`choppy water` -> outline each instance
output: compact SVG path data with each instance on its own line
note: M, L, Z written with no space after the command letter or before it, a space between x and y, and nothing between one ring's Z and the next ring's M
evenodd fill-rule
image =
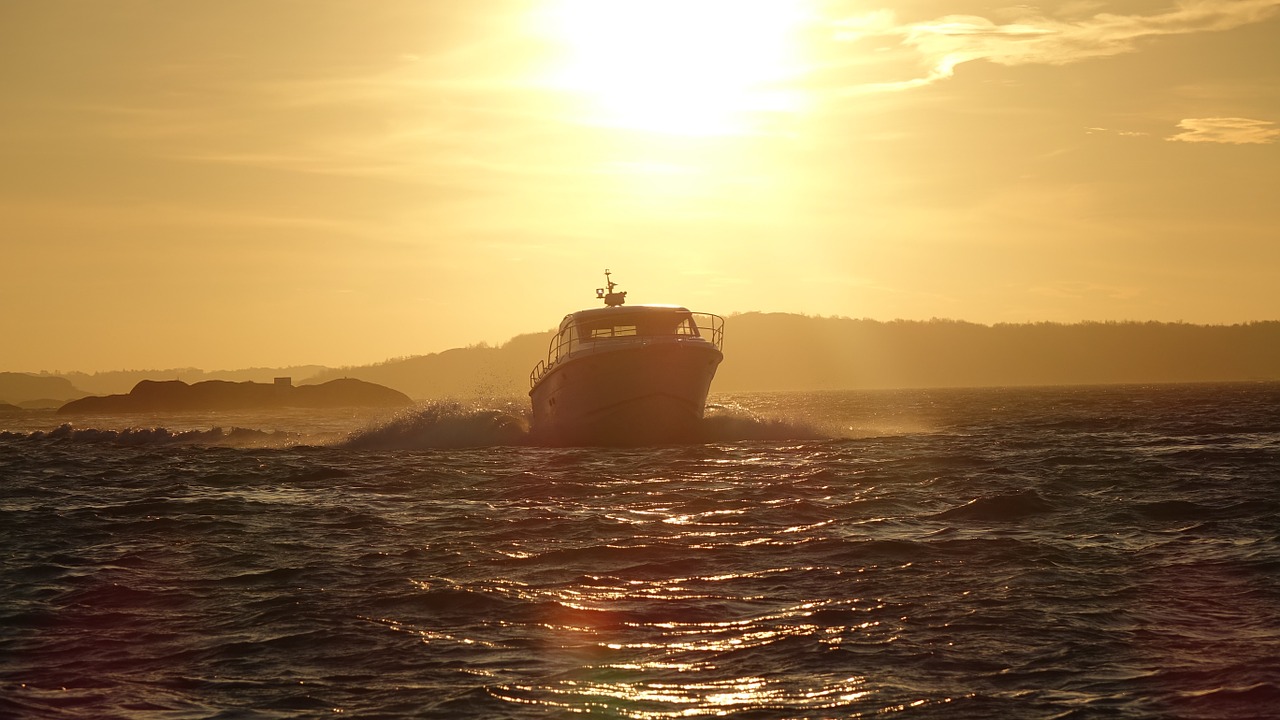
M137 418L98 418L60 430L52 417L12 421L0 441L0 718L470 717L827 718L885 714L910 718L1275 718L1280 703L1280 385L1264 384L723 396L703 444L635 449L555 449L526 446L517 412L434 405L385 422L337 415L245 418L171 417L159 428L125 429Z

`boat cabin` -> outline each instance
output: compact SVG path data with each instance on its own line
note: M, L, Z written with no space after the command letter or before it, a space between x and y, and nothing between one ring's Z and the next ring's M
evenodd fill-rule
M606 307L578 311L565 317L550 344L546 361L540 361L530 374L530 385L536 387L540 379L560 362L579 354L625 349L652 343L707 343L720 351L723 334L723 318L705 313L695 313L684 307L671 305L652 305L624 306L626 293L616 291L617 284L611 280L611 273L606 269L606 287L596 289L597 298L605 302Z
M561 323L557 338L553 343L555 352L549 354L549 360L556 361L581 349L586 345L631 338L682 337L700 337L699 329L693 317L693 313L686 308L675 306L632 306L630 307L602 308L581 311L567 316Z
M577 354L617 349L639 343L688 341L709 342L719 350L722 334L723 320L717 316L701 313L695 313L684 307L669 305L642 305L638 306L619 306L582 310L566 316L560 325L557 335L551 339L546 360L539 363L530 376L531 384L536 384L537 380L558 363Z
M582 311L568 316L561 325L561 333L565 333L579 341L603 340L619 337L677 335L698 336L697 326L693 322L692 313L686 308L674 306L633 306L626 308L607 308Z

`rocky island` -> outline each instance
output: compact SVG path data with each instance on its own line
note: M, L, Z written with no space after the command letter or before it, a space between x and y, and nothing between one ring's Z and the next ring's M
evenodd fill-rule
M315 408L360 407L392 408L412 405L412 400L406 395L388 387L350 378L338 379L315 385L293 386L289 378L278 378L275 383L239 382L213 380L188 384L179 380L162 381L142 380L127 394L86 397L66 403L57 410L57 414L101 414L143 412L189 412L286 408Z

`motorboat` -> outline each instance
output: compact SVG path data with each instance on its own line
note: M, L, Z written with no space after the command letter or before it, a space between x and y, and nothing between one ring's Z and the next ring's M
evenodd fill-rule
M565 316L549 346L546 359L538 363L530 373L532 412L531 433L538 442L555 445L642 445L697 441L710 386L722 356L724 318L674 305L625 305L626 292L619 292L606 269L606 287L595 292L605 306L581 310Z

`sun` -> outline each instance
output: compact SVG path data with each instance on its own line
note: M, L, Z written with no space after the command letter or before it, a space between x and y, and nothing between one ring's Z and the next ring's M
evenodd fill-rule
M800 95L789 84L800 72L801 64L799 36L807 18L805 3L798 0L556 0L543 19L562 53L551 75L552 85L578 95L585 103L586 122L656 132L689 135L718 135L754 132L768 116L800 109Z

